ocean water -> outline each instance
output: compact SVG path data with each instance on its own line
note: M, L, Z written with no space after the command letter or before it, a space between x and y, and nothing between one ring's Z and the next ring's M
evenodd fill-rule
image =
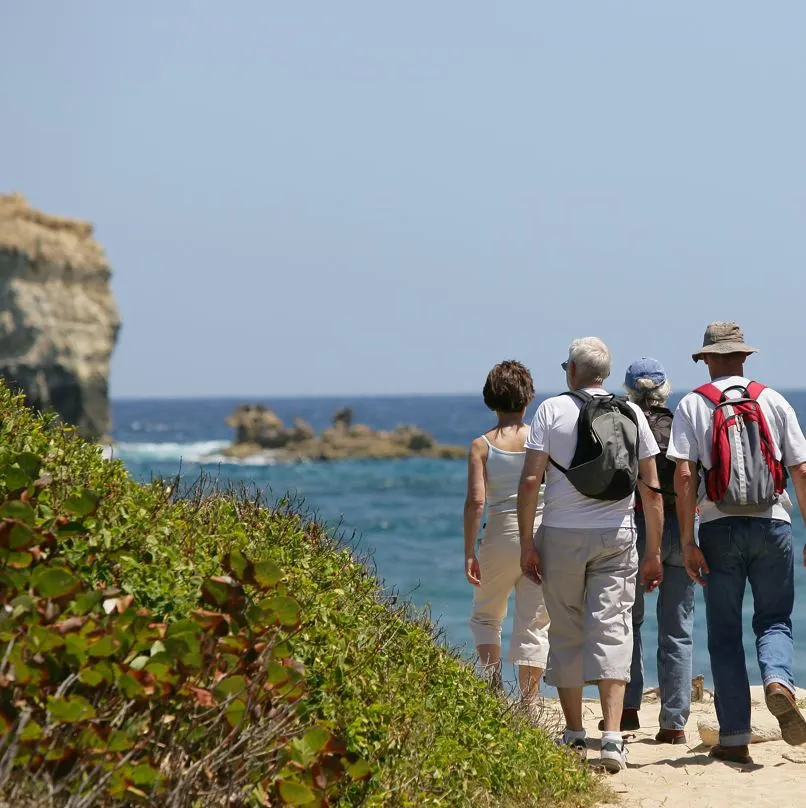
M134 477L144 481L156 476L170 477L180 473L189 481L203 470L223 482L244 482L260 487L271 499L290 493L343 534L372 563L385 586L429 609L451 643L473 653L468 624L473 592L463 573L462 513L466 481L465 461L414 459L391 461L354 460L331 463L262 464L229 461L218 453L233 437L224 420L240 400L121 400L113 402L115 455L123 460ZM401 397L280 398L262 401L289 424L295 414L310 422L317 430L327 426L334 411L346 405L354 409L354 422L386 430L407 422L424 428L443 443L466 444L494 423L479 396L419 396ZM798 684L806 685L806 570L799 564L806 531L798 514L794 514L793 527L796 546L796 604L793 619L795 638L795 671ZM710 686L703 597L698 587L695 622L694 674L703 673ZM654 613L655 595L648 595L644 632L646 687L657 685L653 639L658 631ZM744 625L751 682L760 683L749 616ZM806 390L786 394L797 411L802 424L806 424ZM753 613L749 590L744 601L746 615ZM504 626L504 644L508 641L511 615Z

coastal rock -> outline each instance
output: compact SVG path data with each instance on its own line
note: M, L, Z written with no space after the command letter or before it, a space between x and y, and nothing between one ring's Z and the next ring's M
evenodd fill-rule
M108 435L110 428L108 389L109 366L120 325L119 314L110 289L111 270L102 247L94 240L92 223L37 212L20 194L0 195L0 374L11 387L21 389L32 406L38 409L55 411L64 421L75 426L85 438L96 439Z
M286 428L282 420L271 410L260 404L245 404L238 407L227 419L227 423L236 430L235 440L232 446L222 451L225 456L240 458L265 455L275 460L295 461L306 460L334 460L352 458L390 459L417 456L448 458L464 457L465 447L440 445L428 433L416 426L402 425L391 431L374 430L369 425L352 423L352 409L342 408L333 416L332 425L317 435L311 425L299 418L295 418L292 428Z

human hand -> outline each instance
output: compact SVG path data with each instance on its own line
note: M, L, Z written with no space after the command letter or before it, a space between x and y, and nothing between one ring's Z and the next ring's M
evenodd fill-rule
M480 586L481 580L481 575L479 562L475 554L465 559L465 571L466 577L469 583L475 586Z
M521 551L521 558L520 562L522 573L533 582L537 584L542 584L542 574L541 563L539 555L532 546Z
M659 554L653 554L644 556L641 564L640 573L640 579L646 592L652 592L660 585L663 579L663 565Z
M709 574L710 570L703 554L699 547L695 543L691 543L684 546L683 551L684 566L690 578L702 586L706 585L705 575Z

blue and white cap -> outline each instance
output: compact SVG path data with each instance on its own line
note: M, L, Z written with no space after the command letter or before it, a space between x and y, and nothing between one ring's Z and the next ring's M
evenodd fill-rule
M625 386L633 390L638 390L637 384L639 379L648 379L653 382L655 387L662 385L666 380L666 374L664 369L658 360L648 357L643 357L630 364L627 369L624 382Z

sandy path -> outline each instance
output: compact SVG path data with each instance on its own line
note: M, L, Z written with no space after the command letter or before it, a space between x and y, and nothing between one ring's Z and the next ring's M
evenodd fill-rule
M698 725L716 721L711 695L706 693L705 702L694 702L687 729L688 745L657 744L653 738L658 729L658 697L651 693L646 696L640 715L641 729L628 734L628 769L618 774L606 776L606 781L619 800L605 805L623 808L729 808L735 806L752 806L756 808L806 808L806 746L793 747L780 740L755 743L749 748L753 763L749 765L728 764L708 757L709 747L701 741ZM780 737L775 719L765 710L762 688L753 688L753 716L754 732L772 732ZM589 738L589 760L593 763L598 760L599 732L596 725L601 716L598 702L585 702L585 723ZM800 690L798 698L803 699L806 693Z

